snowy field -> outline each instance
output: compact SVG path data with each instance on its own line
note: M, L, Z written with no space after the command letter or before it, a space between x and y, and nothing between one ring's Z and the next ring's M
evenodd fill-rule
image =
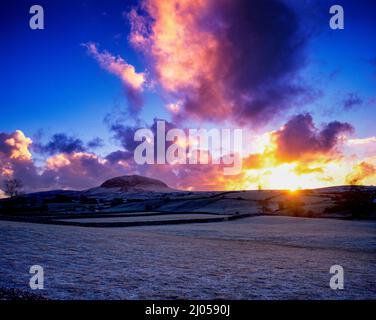
M42 292L45 296L55 299L173 299L180 298L203 299L356 299L376 299L376 221L353 221L280 217L255 217L230 222L123 228L85 228L0 221L0 287L16 288L28 290L29 276L29 266L37 264L43 266L45 273L45 288ZM341 264L345 271L345 290L335 291L329 288L329 267L335 264Z

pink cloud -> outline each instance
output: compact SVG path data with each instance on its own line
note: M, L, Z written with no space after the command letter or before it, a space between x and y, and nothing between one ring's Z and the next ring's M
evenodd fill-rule
M111 73L119 77L122 81L125 86L138 91L142 91L146 82L146 74L143 72L137 72L134 66L128 63L122 58L120 56L116 57L107 51L100 52L97 47L95 43L89 43L85 45L89 54L96 59L102 68Z

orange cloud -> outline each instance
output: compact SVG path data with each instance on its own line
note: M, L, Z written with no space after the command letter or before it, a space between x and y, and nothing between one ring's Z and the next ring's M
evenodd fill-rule
M153 32L151 37L152 43L152 52L158 63L156 67L163 85L167 89L171 91L175 91L188 86L198 87L198 77L203 74L209 77L212 76L213 69L218 45L215 38L211 33L203 31L199 29L199 20L202 15L207 9L207 1L200 0L168 1L155 0L147 3L148 12L155 18L155 23L152 28Z
M62 153L64 154L58 154L48 158L46 161L46 169L51 170L56 170L62 167L68 166L72 163L71 162L69 159L69 155Z
M146 30L146 21L133 10L129 16L133 28L130 37L131 43L144 50L147 54L151 54L159 81L164 89L171 93L178 93L182 90L193 90L199 95L205 94L210 95L210 103L216 107L216 115L228 114L232 107L224 98L223 94L224 90L223 83L218 77L217 71L220 63L223 69L227 67L220 59L220 48L219 41L214 33L201 28L201 21L210 9L210 2L202 0L174 0L170 1L156 0L145 1L145 7L154 22L151 27L152 33L148 34ZM170 104L170 111L176 113L176 104ZM206 88L202 87L204 81L211 85ZM184 105L181 101L179 109ZM211 109L206 109L209 114ZM201 112L205 112L204 108Z
M11 147L11 151L10 156L11 159L27 160L31 160L31 154L28 149L31 144L32 144L32 140L24 135L24 133L20 130L16 130L9 138L4 141L5 144Z
M133 65L126 63L125 60L120 57L115 57L106 51L102 52L99 52L97 46L93 43L85 44L89 54L95 58L99 63L102 68L113 74L117 76L121 79L125 86L129 87L135 90L142 91L146 81L146 74L142 72L138 73Z
M182 106L182 102L180 101L179 101L175 103L170 103L166 105L166 108L173 113L177 113L181 110Z
M13 168L8 167L4 167L2 168L1 169L1 176L9 178L13 176L14 172L12 169Z
M26 136L21 130L17 130L10 134L0 133L0 175L7 178L14 177L15 171L19 171L23 164L32 170L33 169L32 162L32 156L29 150L29 146L32 144L32 140Z
M364 161L359 164L355 165L353 168L353 172L347 175L346 180L347 183L351 185L356 185L360 184L364 180L371 177L375 177L376 175L376 167L372 164Z

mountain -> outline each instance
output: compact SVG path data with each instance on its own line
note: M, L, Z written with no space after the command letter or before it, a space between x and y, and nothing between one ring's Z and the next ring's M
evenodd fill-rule
M107 180L98 187L87 190L84 194L90 195L106 193L125 193L148 192L172 192L176 191L163 182L159 180L137 175L127 175L123 176L117 177Z

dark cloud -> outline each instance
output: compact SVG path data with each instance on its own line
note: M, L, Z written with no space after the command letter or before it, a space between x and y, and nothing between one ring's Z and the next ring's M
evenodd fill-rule
M97 137L93 139L88 142L87 145L88 148L91 149L102 147L104 146L104 142L101 138Z
M133 153L128 151L126 151L118 150L107 155L105 158L107 160L111 163L116 163L119 161L123 160L127 161L133 158Z
M114 123L110 123L109 125L109 129L113 134L113 138L120 143L120 144L125 150L133 152L139 143L134 141L134 134L135 132L138 128L135 126L126 125L126 124L120 122L116 122Z
M58 153L65 153L82 152L87 150L82 140L77 138L71 137L64 133L58 133L53 135L51 139L48 143L44 144L36 142L33 146L33 149L38 152L52 155Z
M363 100L361 99L357 93L349 93L345 99L343 101L343 108L346 110L350 110L354 108L363 104Z
M311 115L309 114L300 114L291 118L281 130L277 131L273 134L277 147L276 154L279 160L290 161L303 159L306 156L327 154L335 150L341 134L349 133L353 133L353 127L349 124L336 121L325 124L321 130L316 128Z
M86 152L86 151L104 146L104 143L102 139L98 137L91 139L86 145L81 139L62 133L54 134L48 142L44 144L38 141L34 141L32 146L32 150L39 153L51 155L61 153L65 153L70 154L76 152ZM40 136L38 140L42 139Z

